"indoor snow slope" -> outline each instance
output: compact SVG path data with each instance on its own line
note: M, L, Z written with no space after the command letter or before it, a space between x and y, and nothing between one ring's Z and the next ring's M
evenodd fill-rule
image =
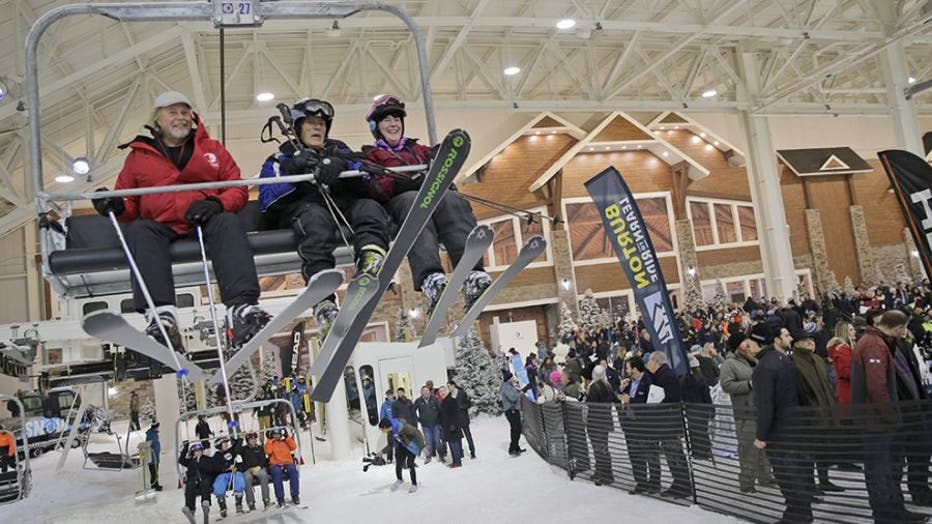
M394 479L394 464L362 471L361 447L356 460L339 462L320 459L329 455L328 443L315 441L318 463L312 466L309 448L304 453L306 464L301 467L301 502L307 509L290 508L283 510L258 511L239 516L233 515L232 496L226 497L232 514L223 523L300 522L331 523L378 522L382 524L443 523L601 522L623 514L625 522L729 523L739 521L694 507L686 508L581 481L570 481L564 472L547 464L530 450L516 459L507 454L508 425L504 417L480 417L472 423L478 459L464 459L462 469L449 469L435 460L424 466L418 459L419 492L409 495L407 470L404 483L395 493L389 489ZM183 504L183 491L178 489L174 469L172 432L162 432L163 453L160 479L165 490L155 495L155 501L135 503L134 494L142 487L140 470L116 472L83 470L81 449L72 450L62 471L55 473L59 452L49 453L33 461L34 490L28 499L0 508L3 522L20 524L33 523L88 523L187 522L180 511ZM107 435L95 435L89 448L103 446ZM144 432L133 432L130 450L144 437ZM214 500L211 510L211 522L219 521L219 511ZM125 422L114 424L114 430L125 430ZM302 439L307 447L309 435L303 432ZM384 445L383 439L372 447Z

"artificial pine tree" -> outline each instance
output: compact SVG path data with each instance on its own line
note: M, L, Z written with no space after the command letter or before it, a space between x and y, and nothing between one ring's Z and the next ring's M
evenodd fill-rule
M698 274L691 276L687 276L685 294L685 306L688 311L693 311L700 309L704 306L704 300Z
M403 308L398 313L394 338L395 342L409 342L414 340L416 336L413 323L407 312Z
M875 261L873 265L873 273L870 281L870 285L874 286L878 286L882 285L885 281L885 277L880 264Z
M850 276L846 276L844 282L844 292L846 296L851 297L855 294L855 288L852 280Z
M180 402L179 403L179 414L189 411L193 411L197 409L196 399L194 390L195 386L192 382L183 383L182 379L177 379L177 389Z
M841 295L844 291L841 287L834 272L830 270L826 279L826 286L828 291Z
M598 304L591 289L587 289L579 303L579 323L582 330L585 335L590 335L596 333L605 327L602 323L604 316L602 309Z
M501 415L501 403L499 391L502 382L501 363L496 364L474 329L470 329L464 338L459 341L456 350L455 360L456 382L458 387L466 391L472 404L469 415L473 416L478 413L486 413L494 415Z
M716 292L713 298L713 304L721 311L727 311L730 305L730 301L726 293L726 289L724 283L720 280L716 280Z
M894 268L894 279L896 284L903 283L909 283L912 279L903 263L897 263Z
M558 329L559 333L559 340L564 341L571 340L578 327L577 323L573 320L572 312L566 304L567 303L561 301L561 307L560 311L561 317Z
M279 377L279 369L277 369L275 357L270 350L266 350L261 363L260 376L260 383L263 385L270 381L276 381Z
M140 409L140 418L142 422L151 424L151 423L156 421L157 419L156 407L154 403L151 399L147 398L143 403Z
M244 400L248 399L253 395L254 387L253 369L251 363L247 361L247 364L239 368L232 376L228 377L231 396L233 400Z

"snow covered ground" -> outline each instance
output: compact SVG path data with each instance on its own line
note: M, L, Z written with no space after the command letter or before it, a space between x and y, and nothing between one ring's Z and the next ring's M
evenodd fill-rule
M301 469L302 502L308 509L262 511L223 520L230 523L291 522L337 523L376 522L380 524L408 524L426 522L463 523L499 523L538 522L547 523L612 521L622 507L625 522L729 523L739 521L695 507L687 508L628 494L612 488L598 487L584 481L570 481L564 472L545 463L530 450L517 459L507 455L507 421L503 418L481 417L472 424L478 459L464 459L464 467L453 470L435 461L417 468L420 491L409 495L407 481L400 491L391 492L389 488L394 479L394 466L374 467L363 473L361 459L346 461L319 460L329 454L326 443L315 442L318 462L312 466L310 459ZM3 523L75 523L186 522L180 512L184 495L178 487L172 458L173 436L162 429L163 455L161 482L166 489L148 503L135 503L134 493L142 487L140 470L119 472L83 470L81 449L73 450L61 472L55 472L59 452L49 453L33 461L33 492L27 500L0 507ZM101 450L107 442L106 435L95 435L90 446ZM144 432L135 432L130 445L132 450ZM126 429L125 423L114 423L114 430ZM211 522L220 515L214 503Z

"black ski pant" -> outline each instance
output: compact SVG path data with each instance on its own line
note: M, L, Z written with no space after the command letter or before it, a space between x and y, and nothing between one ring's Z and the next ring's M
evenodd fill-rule
M395 446L395 468L396 478L403 481L402 472L404 468L408 469L412 486L413 485L417 485L415 457L406 447L397 445Z
M221 301L228 306L257 303L260 292L252 250L247 239L245 229L240 219L234 213L221 213L214 216L203 226L205 246L220 288ZM175 289L169 250L171 243L182 238L196 238L196 231L181 236L164 224L149 219L137 219L129 224L126 233L127 243L156 306L175 305ZM141 313L149 308L136 280L131 277L135 309Z
M522 432L522 423L520 410L516 409L511 409L504 412L510 427L510 434L509 453L516 453L520 452L519 440Z
M141 428L139 417L139 411L131 411L130 416L131 414L131 424L130 426L132 430L140 430Z
M464 253L467 237L477 223L470 205L462 196L449 189L443 196L438 206L408 253L408 259L411 269L415 290L420 291L422 282L430 273L443 272L439 251L439 243L443 244L454 266L458 263ZM409 211L416 203L417 191L408 191L395 196L385 204L393 219L400 227ZM473 268L477 270L484 269L481 258Z
M785 501L785 508L783 514L783 522L813 522L813 517L811 505L815 490L813 472L814 464L812 460L790 445L783 444L778 441L770 440L765 449L773 469L773 473Z
M306 199L289 205L279 214L278 225L283 228L291 225L299 241L298 253L302 261L302 275L306 282L315 274L320 271L334 268L336 264L333 252L342 241L337 223L323 201ZM370 199L334 198L338 209L348 221L354 232L352 241L355 252L359 253L364 246L375 245L383 249L388 250L390 221L386 211L375 201Z
M468 423L462 426L462 430L470 451L470 456L475 459L475 446L471 432L469 424Z
M14 456L10 454L9 446L2 446L0 449L0 472L5 473L8 471L8 468L15 468Z
M903 460L895 446L893 436L887 433L866 433L864 441L865 445L864 472L869 501L875 522L891 523L899 522L905 509L904 497L901 484Z

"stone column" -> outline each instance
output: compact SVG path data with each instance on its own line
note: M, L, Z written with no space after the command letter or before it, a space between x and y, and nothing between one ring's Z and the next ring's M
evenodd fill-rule
M819 289L826 290L827 288L830 269L827 257L827 253L820 213L818 209L805 209L805 215L808 239L813 260L813 276L815 283Z
M698 260L693 233L692 225L689 219L676 220L675 225L680 258L684 274L684 278L689 276L684 273L690 267L695 269L697 278L700 276Z
M925 272L919 257L913 255L917 248L912 238L908 227L903 229L904 244L907 252L908 268L911 277L918 279L925 278Z
M555 227L551 232L552 250L558 298L570 308L574 315L578 313L576 286L570 253L571 247L568 231L564 229ZM568 284L564 286L564 281Z
M849 207L851 217L856 249L858 265L862 282L870 282L874 274L873 259L871 252L866 221L864 213L863 207L859 205L853 205Z

